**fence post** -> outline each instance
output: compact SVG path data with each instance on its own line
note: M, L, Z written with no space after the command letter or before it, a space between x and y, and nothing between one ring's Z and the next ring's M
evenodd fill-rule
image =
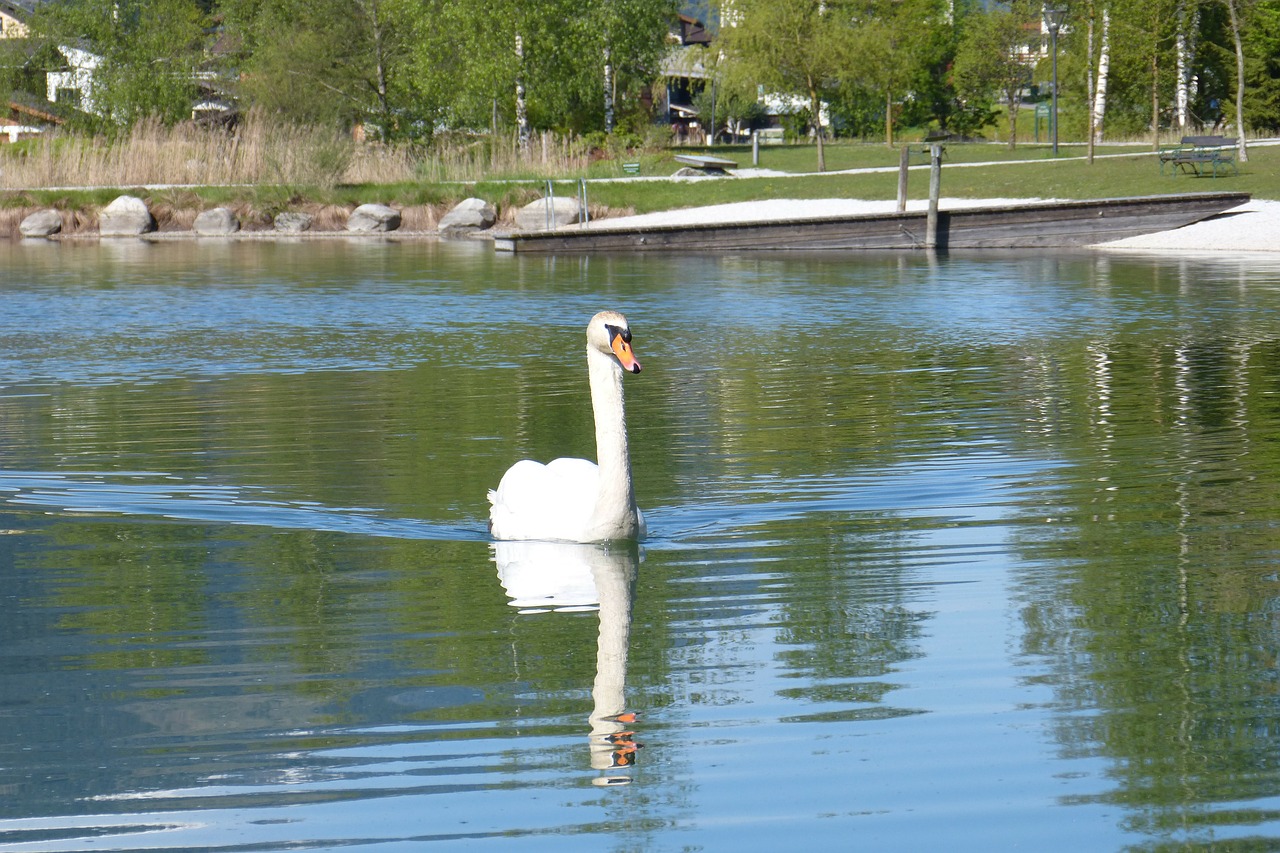
M900 153L900 158L897 191L897 212L901 213L906 210L908 181L909 155L910 157L909 145L903 144Z
M925 247L927 249L937 249L938 205L940 193L942 145L936 142L930 145L930 182Z

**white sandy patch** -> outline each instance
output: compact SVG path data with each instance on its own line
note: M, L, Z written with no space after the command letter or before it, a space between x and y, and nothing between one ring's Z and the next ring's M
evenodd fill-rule
M1280 252L1280 202L1255 199L1216 217L1173 230L1132 237L1101 244L1102 248L1171 251L1218 252Z
M873 201L850 199L774 199L688 208L600 220L591 225L597 228L622 228L740 223L782 220L804 220L842 216L895 213L897 209L896 201ZM1044 199L944 199L939 200L939 209L956 209L964 207L1014 206ZM928 205L926 200L914 200L907 203L907 211L925 211Z

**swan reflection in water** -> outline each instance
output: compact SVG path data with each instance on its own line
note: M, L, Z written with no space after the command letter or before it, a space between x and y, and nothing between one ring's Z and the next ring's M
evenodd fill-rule
M631 776L617 772L634 766L638 745L628 727L636 715L625 707L625 683L634 588L640 552L635 544L607 547L602 545L530 541L500 541L492 544L499 577L512 605L525 614L598 610L599 620L596 674L592 691L593 707L590 717L590 757L592 769L605 772L592 781L601 786L628 784Z

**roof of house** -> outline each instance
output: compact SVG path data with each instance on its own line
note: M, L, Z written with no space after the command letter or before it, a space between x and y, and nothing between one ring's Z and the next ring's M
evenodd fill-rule
M0 0L0 11L20 20L24 19L32 13L44 0Z

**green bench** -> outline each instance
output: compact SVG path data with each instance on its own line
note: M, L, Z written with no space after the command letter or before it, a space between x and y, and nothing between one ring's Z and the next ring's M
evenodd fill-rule
M1183 136L1179 145L1163 148L1158 152L1161 174L1169 167L1171 175L1177 175L1179 171L1199 176L1210 175L1216 178L1220 172L1238 174L1235 152L1236 139L1219 136Z

